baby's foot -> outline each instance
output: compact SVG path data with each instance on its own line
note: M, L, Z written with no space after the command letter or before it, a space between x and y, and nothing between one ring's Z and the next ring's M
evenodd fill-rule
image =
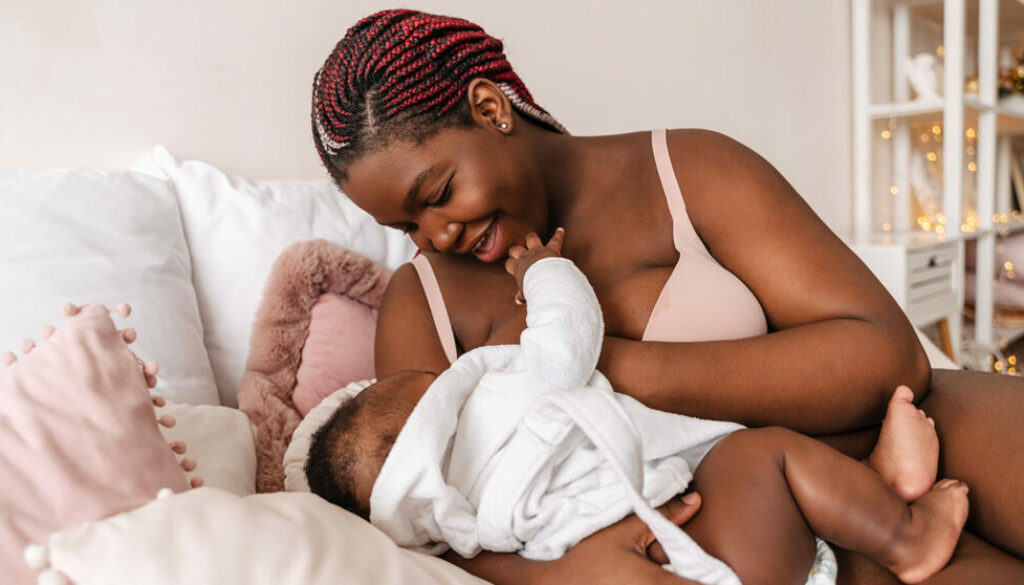
M884 563L902 582L910 584L918 583L933 575L945 566L954 552L968 514L968 486L959 480L942 479L933 488L910 505L908 520L897 535Z
M925 493L931 488L936 478L939 452L939 443L932 419L928 417L912 403L913 393L907 386L899 386L891 398L876 447L869 458L869 464L905 501L912 502Z

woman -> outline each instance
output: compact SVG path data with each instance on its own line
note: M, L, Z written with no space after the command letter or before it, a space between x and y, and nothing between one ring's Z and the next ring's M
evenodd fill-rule
M604 310L607 335L599 367L617 388L654 408L757 426L775 424L822 436L854 456L867 456L891 389L906 383L937 423L943 447L941 475L965 480L971 488L971 522L951 565L929 582L1010 581L1024 575L1024 532L1017 492L1022 483L1020 418L1024 413L1024 387L1008 377L931 371L910 324L869 270L835 237L772 166L747 148L715 132L689 130L573 138L536 103L504 58L501 43L467 21L403 10L380 12L357 23L330 55L314 82L312 133L323 161L343 191L381 223L406 231L426 254L395 272L379 316L376 357L378 377L403 369L442 372L458 352L489 344L515 343L525 324L523 307L512 302L516 286L501 267L509 248L534 231L546 239L560 225L569 233L563 252L589 277ZM593 535L557 562L533 563L514 556L489 554L452 561L495 583L679 582L648 559L663 560L646 529L633 517ZM785 526L769 525L720 542L720 551L739 546L761 549L766 582L800 581L811 559L786 554ZM714 531L715 523L749 526L771 514L752 492L750 510L723 510L713 502L718 485L700 485L705 505L687 528ZM884 582L893 578L867 561L842 557L843 577L850 583ZM870 460L880 468L899 455L898 438L882 437ZM676 502L664 511L680 525L695 512Z

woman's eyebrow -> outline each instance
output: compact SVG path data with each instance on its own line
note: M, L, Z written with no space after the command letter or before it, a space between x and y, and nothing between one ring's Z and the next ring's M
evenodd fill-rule
M436 166L432 166L417 175L413 182L402 203L402 208L405 212L410 213L414 210L417 196L422 185L425 180L434 170Z

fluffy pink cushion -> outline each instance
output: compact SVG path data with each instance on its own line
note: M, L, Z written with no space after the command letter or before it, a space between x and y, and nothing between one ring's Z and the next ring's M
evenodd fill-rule
M87 305L37 348L0 374L0 572L9 584L36 583L21 554L29 543L41 543L55 530L130 510L153 499L161 487L184 492L188 487L186 477L158 429L149 392L139 364L102 305Z
M374 377L373 351L378 310L342 294L326 293L321 295L311 310L308 334L303 347L292 400L299 413L304 416L325 398L336 390L354 381Z
M351 382L373 376L372 353L376 314L391 274L390 270L361 255L325 240L310 240L296 243L282 252L272 267L255 320L250 340L250 350L238 395L240 409L248 415L257 429L257 492L280 491L284 489L283 457L292 433L305 413L327 395Z

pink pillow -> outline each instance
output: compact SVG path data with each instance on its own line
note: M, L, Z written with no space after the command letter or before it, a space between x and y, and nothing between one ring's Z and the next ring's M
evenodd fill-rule
M186 477L158 429L145 374L103 305L87 305L37 348L0 373L0 511L0 572L11 585L35 583L35 576L22 557L26 545L43 543L52 531L130 510L153 499L162 487L184 492L189 486Z
M250 350L238 395L240 409L247 414L256 427L257 471L257 492L280 491L284 489L283 457L292 433L306 412L334 390L373 375L372 356L376 314L391 274L391 270L327 240L299 241L282 252L273 265L254 321L250 342Z
M291 400L299 412L303 416L330 394L354 381L374 377L374 358L373 353L376 321L378 310L341 294L326 293L321 295L311 310L308 334L303 346L301 360L296 375L296 384Z

